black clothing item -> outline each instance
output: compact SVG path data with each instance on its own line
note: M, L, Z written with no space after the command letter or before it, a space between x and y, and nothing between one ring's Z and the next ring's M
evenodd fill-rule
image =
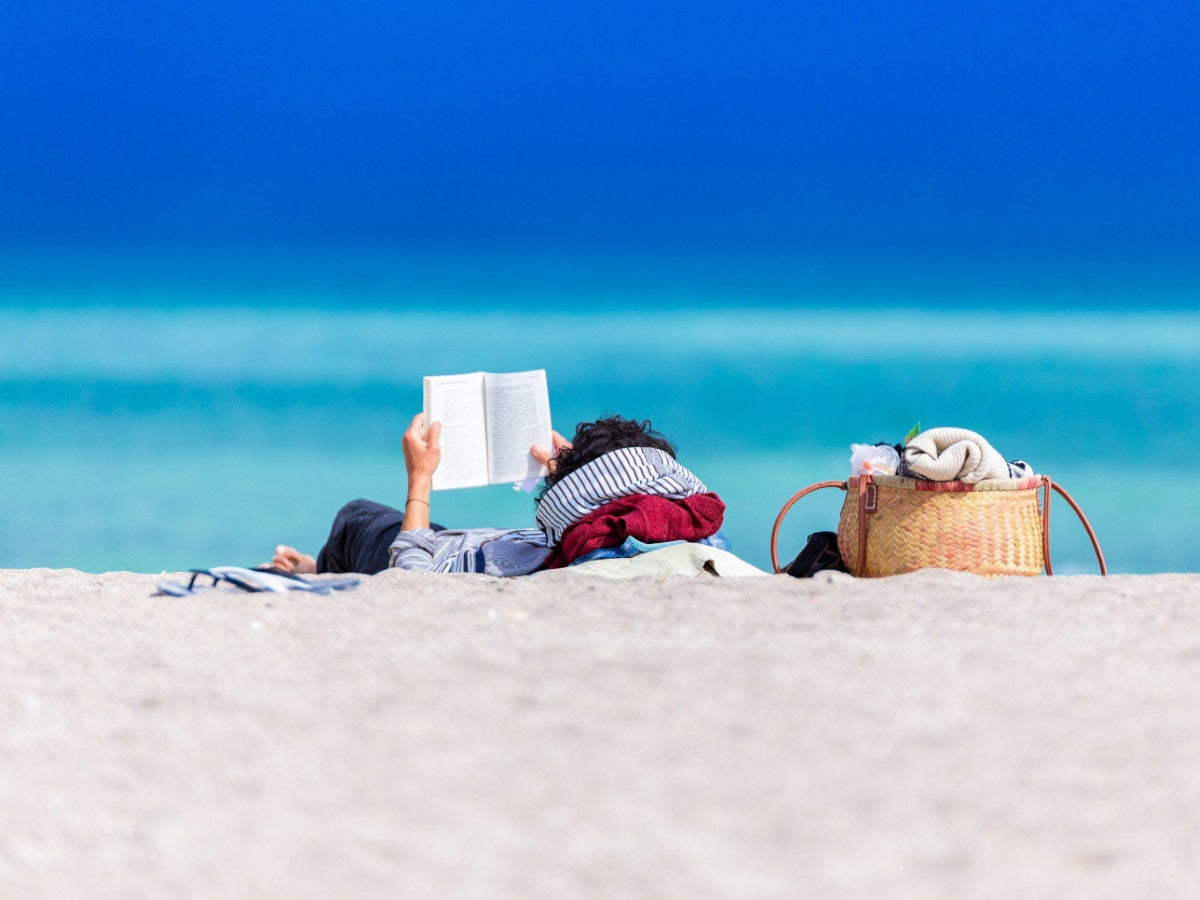
M327 541L317 557L317 573L345 573L349 572L372 575L389 567L391 545L402 528L404 512L389 506L365 499L357 499L345 504L336 515ZM435 531L445 530L443 526L431 523L430 528Z
M811 577L819 571L830 570L847 572L838 548L836 533L827 531L810 534L805 547L797 557L783 569L789 575L802 578Z

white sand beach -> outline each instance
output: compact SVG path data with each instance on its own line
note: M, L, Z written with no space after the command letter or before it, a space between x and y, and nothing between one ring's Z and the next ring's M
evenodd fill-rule
M151 595L159 575L36 569L0 571L0 895L7 897L1080 897L1194 897L1200 871L1200 574L991 580L933 570L885 580L671 577L615 582L559 571L516 580L387 572L337 596L233 594L176 599Z

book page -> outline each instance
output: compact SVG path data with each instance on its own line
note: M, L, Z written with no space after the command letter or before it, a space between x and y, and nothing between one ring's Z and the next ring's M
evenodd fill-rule
M426 429L436 420L442 423L441 445L442 449L440 464L434 474L432 489L439 490L486 485L488 481L487 441L485 419L483 372L462 375L434 376L424 378L424 413Z
M536 443L548 448L552 446L550 411L545 369L526 372L498 374L486 373L484 379L486 402L489 478L491 483L516 482L545 475L545 470L530 454L530 447Z

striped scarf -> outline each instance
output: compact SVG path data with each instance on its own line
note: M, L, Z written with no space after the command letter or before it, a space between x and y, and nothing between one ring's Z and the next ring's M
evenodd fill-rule
M707 487L691 472L662 450L644 447L629 447L610 452L590 462L556 482L542 497L538 504L536 519L551 545L557 545L562 539L563 533L586 515L617 499L637 494L651 495L677 500L708 492Z

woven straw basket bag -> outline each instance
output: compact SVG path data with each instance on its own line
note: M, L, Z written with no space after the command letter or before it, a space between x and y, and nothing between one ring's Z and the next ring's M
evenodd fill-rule
M819 482L795 494L780 511L771 534L771 557L775 572L781 571L777 553L778 534L786 514L799 499L819 489L838 487L846 492L838 527L838 548L848 571L857 576L882 577L933 567L993 576L1052 574L1049 539L1051 489L1060 494L1077 514L1091 541L1103 576L1108 570L1094 531L1077 503L1047 476L983 481L972 485L957 481L939 482L884 475L862 475L842 481Z

